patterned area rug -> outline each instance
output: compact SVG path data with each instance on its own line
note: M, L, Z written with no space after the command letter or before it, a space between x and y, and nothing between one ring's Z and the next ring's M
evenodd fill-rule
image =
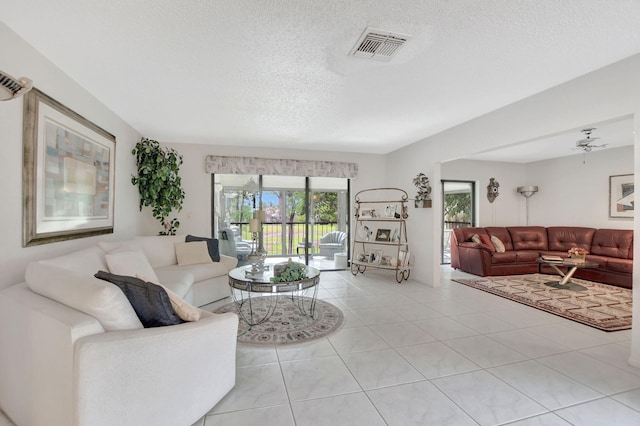
M545 282L558 281L559 277L545 274L531 274L529 275L520 275L493 277L483 277L471 279L453 279L457 282L566 318L606 331L617 331L631 328L632 314L632 291L624 288L572 278L572 281L587 288L587 291L575 291L553 288L545 285Z
M238 336L238 343L247 345L268 346L293 344L302 343L326 337L335 331L342 325L344 317L339 308L325 301L317 300L314 318L302 315L298 307L290 297L279 296L277 306L272 316L264 323L250 327L241 318L239 323ZM271 296L257 297L252 299L254 317L261 318L266 314L268 305L267 301ZM216 313L231 312L237 312L236 303L230 303L215 310ZM303 297L304 306L310 306L311 298Z

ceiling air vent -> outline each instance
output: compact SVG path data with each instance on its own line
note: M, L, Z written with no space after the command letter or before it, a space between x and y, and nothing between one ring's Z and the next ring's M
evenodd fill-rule
M350 54L353 56L366 59L373 59L381 61L389 61L393 56L404 44L410 37L410 36L372 28L366 28L362 35L355 45Z

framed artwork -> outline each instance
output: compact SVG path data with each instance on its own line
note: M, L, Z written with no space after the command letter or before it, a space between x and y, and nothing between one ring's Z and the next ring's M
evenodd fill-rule
M23 115L24 124L23 137L23 245L24 247L104 234L113 232L114 218L115 137L88 120L36 89L32 89L25 97Z
M381 241L385 242L390 241L391 234L391 230L389 229L378 229L376 233L375 241Z
M617 175L609 177L609 218L634 218L634 174L628 174L626 175Z
M369 251L368 259L368 263L373 264L380 265L383 255L383 250L375 249L373 249Z

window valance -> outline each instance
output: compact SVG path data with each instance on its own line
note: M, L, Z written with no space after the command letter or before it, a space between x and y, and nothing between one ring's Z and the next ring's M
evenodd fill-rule
M357 178L358 170L358 165L354 163L324 161L281 159L250 157L218 156L212 155L207 155L205 163L205 172L210 173L237 174L272 175L287 176L329 177L344 178Z

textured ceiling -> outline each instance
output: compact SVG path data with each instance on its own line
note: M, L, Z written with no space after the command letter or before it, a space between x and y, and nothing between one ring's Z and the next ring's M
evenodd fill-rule
M562 157L573 156L581 156L581 161L586 161L591 154L605 150L619 148L626 146L633 145L634 137L634 122L633 117L624 117L619 119L597 123L592 123L580 129L574 129L552 135L548 135L528 141L518 142L509 146L472 155L464 158L474 160L507 162L514 163L528 163ZM576 144L579 140L585 139L585 134L581 131L586 128L594 128L590 138L594 141L589 145L596 146L589 152L578 148Z
M3 22L145 136L165 142L281 147L378 153L386 153L513 102L640 52L640 0L495 0L404 1L356 0L217 0L0 0ZM375 62L347 56L366 26L412 35L411 39L390 62Z

